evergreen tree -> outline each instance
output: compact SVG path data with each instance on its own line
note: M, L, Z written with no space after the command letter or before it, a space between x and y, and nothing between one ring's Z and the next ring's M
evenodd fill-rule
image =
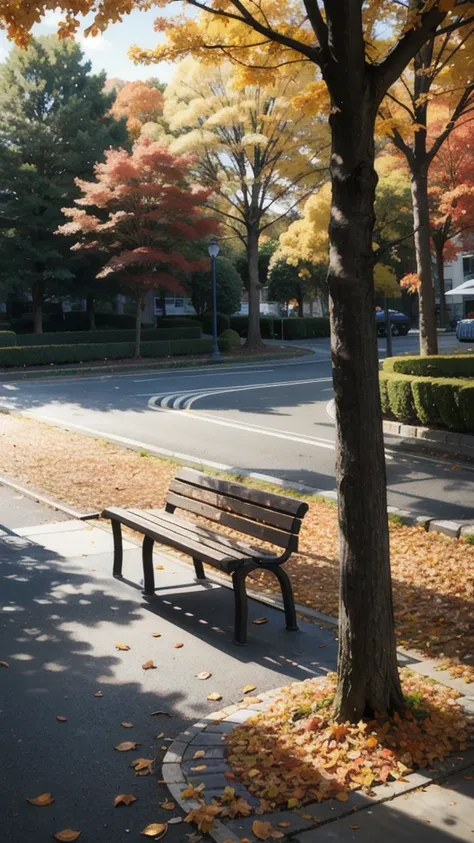
M33 300L34 331L42 332L42 311L45 297L68 292L74 284L74 263L66 242L54 234L63 219L61 208L72 203L79 193L74 178L90 178L95 162L103 159L104 151L109 147L128 143L125 124L108 115L116 94L103 92L105 76L90 74L91 66L76 43L49 36L32 40L27 50L14 48L0 70L0 177L4 199L0 205L0 253L4 277L11 287L21 285L21 290L30 292Z

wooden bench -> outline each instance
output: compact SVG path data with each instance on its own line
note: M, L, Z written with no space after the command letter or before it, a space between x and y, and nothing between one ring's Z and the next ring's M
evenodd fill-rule
M153 547L155 542L175 549L192 557L197 579L205 579L204 562L232 576L235 601L235 642L242 645L246 643L247 625L247 598L245 582L247 576L252 570L261 569L271 571L277 578L280 584L288 630L297 630L297 625L293 594L289 578L282 566L298 548L298 536L303 518L308 509L308 504L302 501L215 478L191 469L184 468L176 476L170 485L164 510L147 510L112 508L103 511L102 517L111 519L114 539L113 575L121 578L123 553L121 524L143 534L143 551L144 593L150 595L154 593ZM182 510L259 540L278 549L266 550L226 536L203 524L190 521L176 515L175 510Z

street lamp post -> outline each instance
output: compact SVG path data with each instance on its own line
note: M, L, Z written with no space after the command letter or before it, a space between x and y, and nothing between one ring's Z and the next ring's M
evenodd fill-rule
M208 251L211 258L212 276L213 327L212 350L212 359L220 362L221 356L218 342L217 327L217 288L216 265L216 259L220 251L217 243L211 243L208 248Z

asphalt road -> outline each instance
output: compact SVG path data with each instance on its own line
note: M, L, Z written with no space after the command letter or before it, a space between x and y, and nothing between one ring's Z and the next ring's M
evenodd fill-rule
M334 423L327 410L333 394L328 340L308 342L315 354L311 357L286 362L278 361L242 366L202 368L191 371L161 372L0 384L0 402L23 411L36 418L100 436L112 437L150 450L161 449L217 466L255 472L305 484L326 491L334 491ZM400 449L397 437L386 437L386 446L389 504L423 514L447 518L472 518L474 514L474 468L452 460ZM418 335L394 339L394 353L417 350ZM447 352L457 345L455 338L443 336L440 345ZM384 341L380 341L380 356L384 356Z

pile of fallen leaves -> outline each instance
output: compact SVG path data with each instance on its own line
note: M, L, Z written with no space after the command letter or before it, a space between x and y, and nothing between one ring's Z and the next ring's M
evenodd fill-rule
M89 437L52 427L30 419L0 415L0 445L2 452L2 471L79 508L99 510L108 506L132 506L145 509L163 506L169 484L179 468L177 464ZM474 682L474 626L472 622L474 595L474 545L421 529L390 524L391 560L396 634L399 645L419 650L430 658L436 658L455 676L467 682ZM320 500L312 500L301 530L299 553L291 557L285 567L292 581L296 602L327 614L337 616L339 572L336 507ZM273 593L280 591L277 579L266 571L257 571L248 578L249 587Z
M361 789L370 792L374 786L392 779L402 780L405 775L418 768L431 766L451 753L465 750L474 740L473 722L456 701L458 694L446 687L403 669L400 675L407 708L403 716L362 720L356 724L336 722L332 714L337 679L333 674L322 680L311 680L286 687L268 709L237 727L227 738L228 758L237 781L244 783L252 794L260 798L262 807L265 811L277 808L297 808L306 803L332 798L345 802L349 800L349 791Z

